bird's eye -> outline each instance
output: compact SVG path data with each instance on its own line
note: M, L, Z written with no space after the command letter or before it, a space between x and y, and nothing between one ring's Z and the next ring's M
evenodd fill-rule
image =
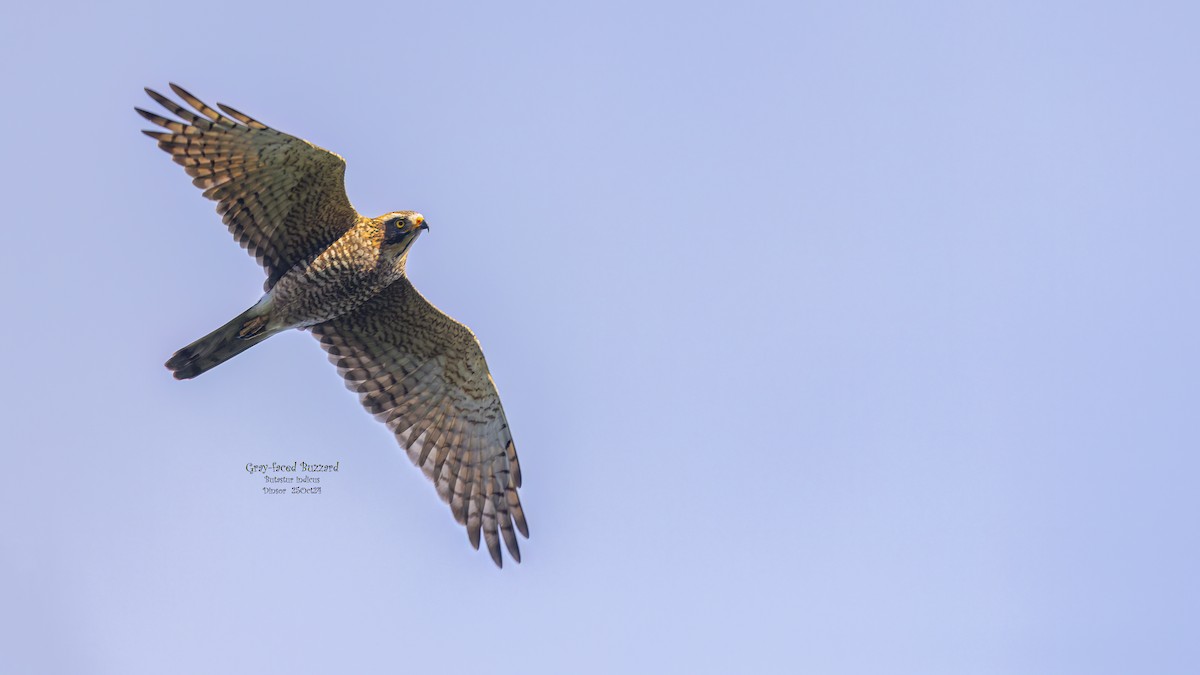
M387 221L385 229L385 241L389 243L395 243L402 239L405 234L400 226L404 221L403 217Z

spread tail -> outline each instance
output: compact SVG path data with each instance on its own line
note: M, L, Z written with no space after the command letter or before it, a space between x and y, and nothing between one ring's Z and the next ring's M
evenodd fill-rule
M223 326L176 352L165 364L176 379L188 379L193 378L215 367L275 334L278 330L270 331L266 330L269 314L262 311L259 305L255 305Z

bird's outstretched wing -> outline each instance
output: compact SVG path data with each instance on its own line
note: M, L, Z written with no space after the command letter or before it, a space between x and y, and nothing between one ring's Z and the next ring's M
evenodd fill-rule
M403 277L355 311L312 328L351 390L357 392L365 408L388 425L413 462L434 482L439 496L449 504L457 521L465 525L472 545L478 549L481 531L494 563L503 566L499 542L502 536L512 559L521 561L514 525L527 538L528 529L517 492L521 478L516 452L499 397L475 334L434 307Z
M172 90L197 111L193 112L149 88L148 95L177 117L177 121L137 108L138 114L168 131L144 131L193 177L193 183L204 190L204 196L218 202L217 209L237 241L261 263L267 272L267 290L295 264L322 250L356 224L358 216L344 190L345 162L341 157L308 142L273 129L225 105L217 104L228 116L222 115L182 88L171 83Z

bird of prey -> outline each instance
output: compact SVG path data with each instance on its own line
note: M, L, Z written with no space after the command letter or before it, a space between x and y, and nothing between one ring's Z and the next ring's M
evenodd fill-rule
M344 158L308 142L276 130L228 106L217 104L224 115L173 83L170 88L195 111L149 88L145 92L177 119L134 108L143 117L164 130L144 131L185 170L206 198L217 201L217 209L234 238L264 267L267 276L262 299L228 323L175 353L165 364L179 380L196 377L277 333L293 328L311 330L365 408L388 426L410 458L434 484L477 550L481 535L496 566L502 566L500 538L515 561L521 560L514 528L528 538L527 524L517 492L522 482L517 455L498 393L474 333L436 308L414 289L404 271L412 244L428 226L420 212L396 211L372 218L357 214L344 191Z

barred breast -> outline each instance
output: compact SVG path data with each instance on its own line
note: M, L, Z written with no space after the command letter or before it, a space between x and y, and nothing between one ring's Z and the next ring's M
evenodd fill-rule
M353 311L402 276L403 268L399 262L384 255L382 250L383 234L377 225L365 219L319 254L296 265L283 276L270 291L272 306L272 324L304 328L327 321Z

